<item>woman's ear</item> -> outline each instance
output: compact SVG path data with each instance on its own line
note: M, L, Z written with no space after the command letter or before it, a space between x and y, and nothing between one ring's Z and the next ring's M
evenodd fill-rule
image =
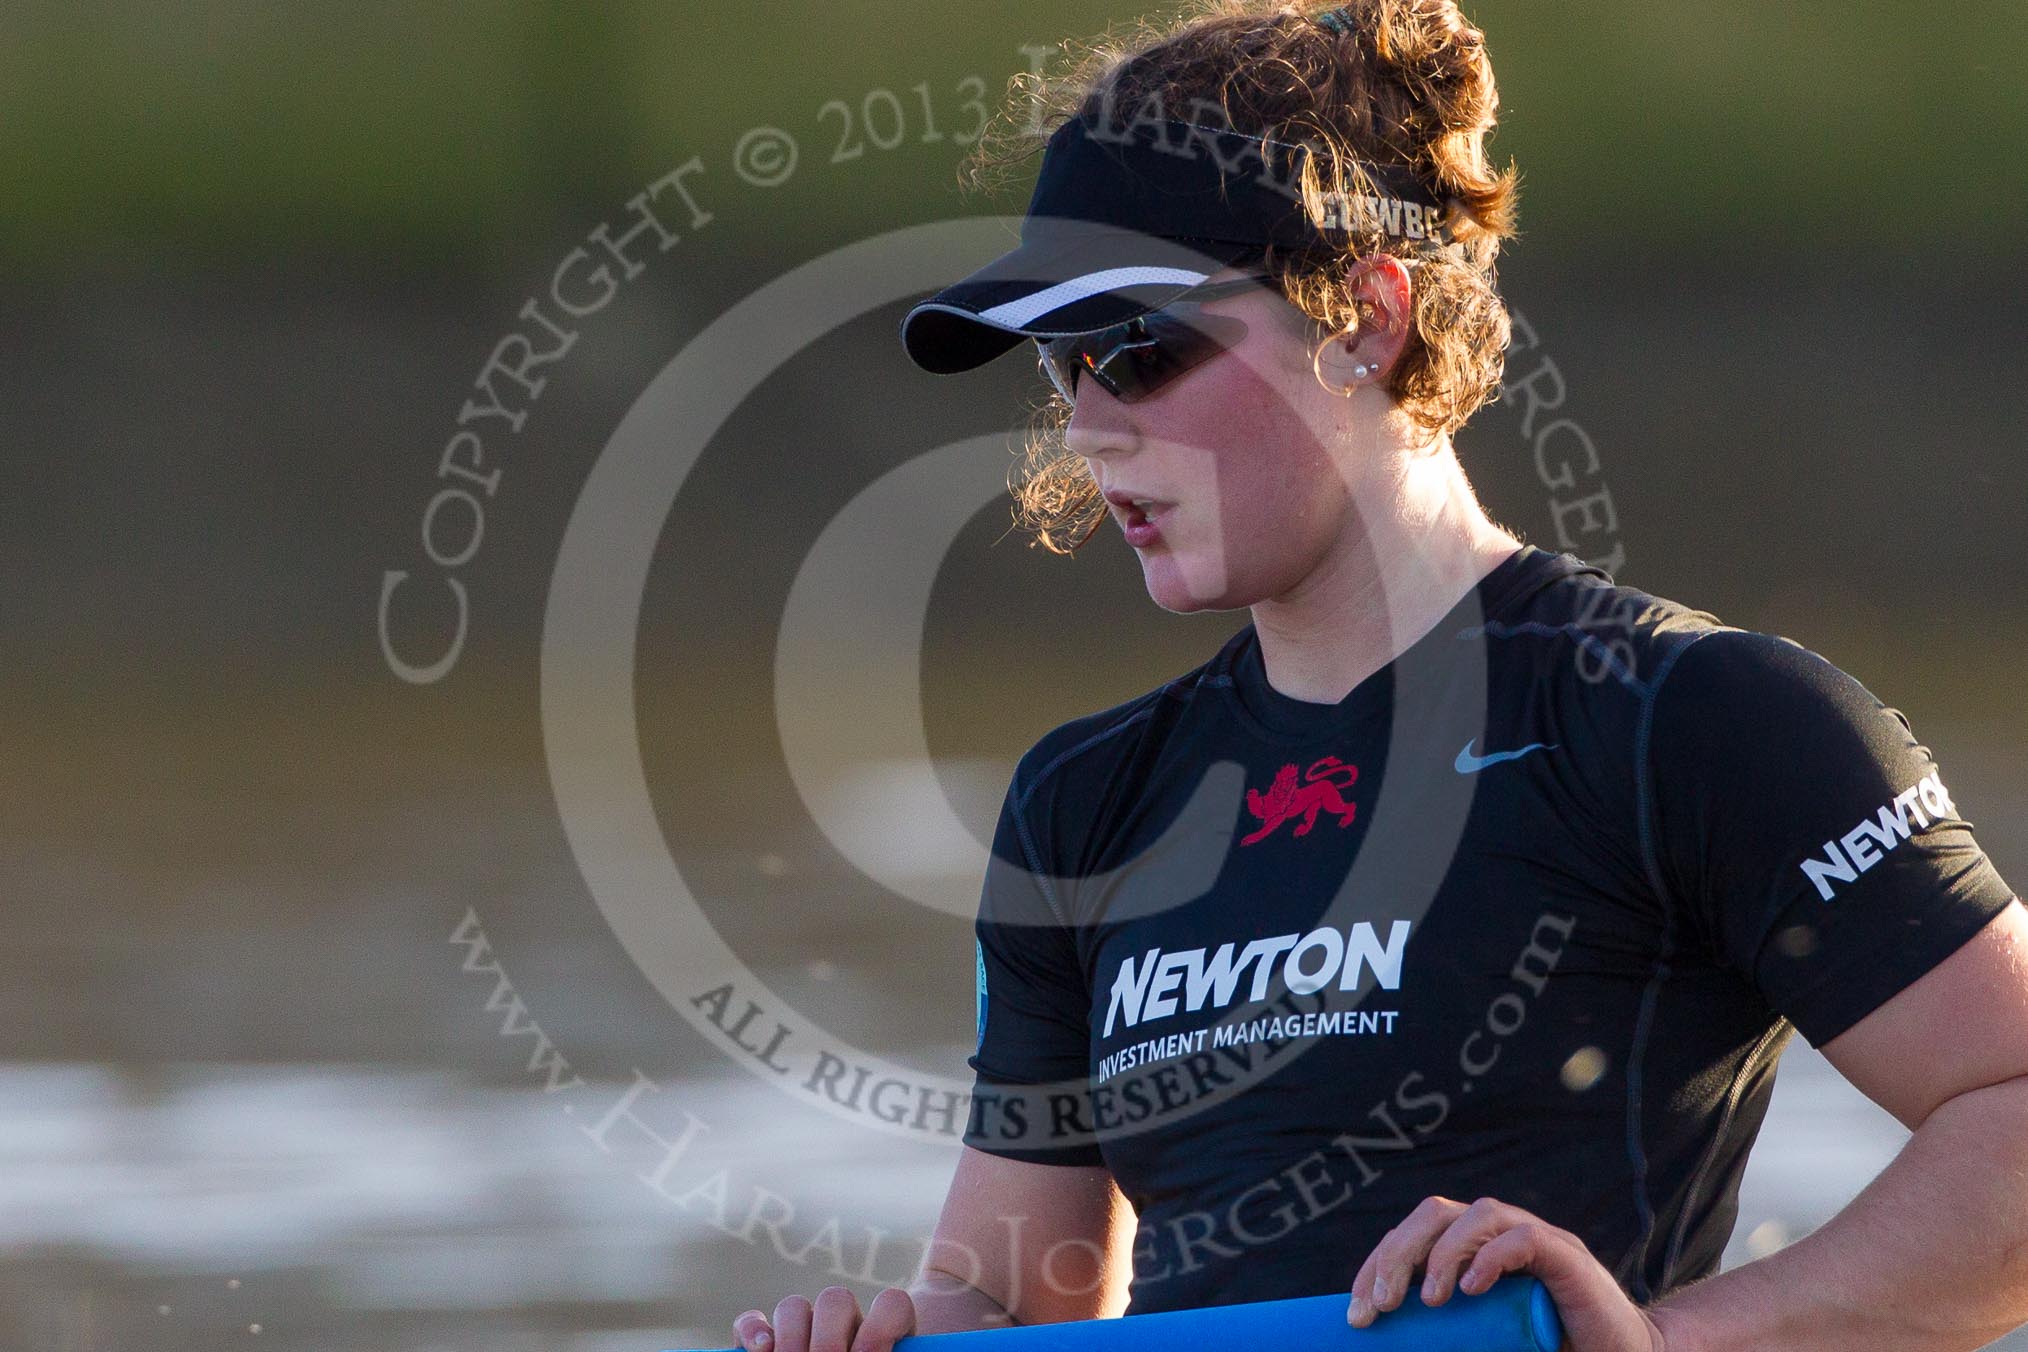
M1404 348L1412 321L1413 285L1409 270L1401 260L1389 254L1373 253L1358 260L1347 275L1345 284L1356 310L1363 318L1353 348L1369 366L1381 371L1391 370Z

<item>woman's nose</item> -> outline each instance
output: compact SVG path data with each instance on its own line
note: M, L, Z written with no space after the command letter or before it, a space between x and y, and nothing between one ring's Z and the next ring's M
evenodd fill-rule
M1123 453L1133 448L1138 438L1125 405L1095 380L1081 379L1078 384L1077 397L1071 418L1064 430L1064 441L1069 450L1088 459L1099 459L1106 455Z

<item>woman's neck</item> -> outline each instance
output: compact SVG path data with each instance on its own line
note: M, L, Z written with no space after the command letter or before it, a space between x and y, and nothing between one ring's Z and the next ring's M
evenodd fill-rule
M1293 699L1333 705L1426 633L1488 574L1520 548L1520 541L1487 518L1448 447L1410 469L1386 510L1349 514L1341 543L1304 581L1284 596L1254 604L1251 610L1270 686Z

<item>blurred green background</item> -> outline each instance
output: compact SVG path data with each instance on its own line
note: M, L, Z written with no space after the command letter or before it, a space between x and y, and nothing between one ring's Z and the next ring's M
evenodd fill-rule
M518 254L591 205L624 198L690 151L720 147L748 125L807 114L827 98L959 72L1006 73L1020 44L1093 31L1138 10L1041 0L1013 13L855 3L707 8L620 0L594 5L516 0L457 5L77 4L27 0L10 7L0 98L0 168L10 186L3 243L10 261L66 272L83 257L224 259L300 249L362 251L386 263L456 264ZM1788 253L1899 253L1918 240L1967 262L2013 260L2028 220L2028 183L2018 171L2019 134L2028 117L2028 11L2010 5L1760 4L1731 0L1672 6L1577 0L1554 6L1490 0L1470 12L1491 37L1508 125L1498 144L1530 173L1527 223L1552 251L1643 247ZM827 225L858 232L950 209L943 178L912 169L837 200ZM782 223L782 244L815 242L823 231L809 221Z
M887 229L1024 205L1025 182L992 201L957 192L968 79L994 107L1031 46L1094 33L1140 10L1044 1L1015 11L893 5L24 3L0 16L0 618L10 719L0 806L0 1344L44 1347L523 1348L618 1352L715 1343L738 1310L831 1280L671 1209L543 1100L447 935L476 913L532 1014L589 1080L622 1086L639 1066L708 1118L743 1176L907 1234L932 1220L949 1160L803 1118L737 1074L653 992L606 930L562 839L542 751L537 654L549 577L576 494L633 399L717 314L798 264ZM1509 377L1555 369L1614 499L1622 581L1814 647L1908 714L2006 877L2028 877L2028 580L2021 562L2028 252L2028 8L1963 4L1485 3L1468 8L1488 34L1505 108L1495 150L1523 167L1522 237L1502 262L1503 289L1541 340ZM972 1016L967 927L878 891L815 828L787 776L773 708L773 642L784 597L813 540L854 492L937 445L1019 428L1040 382L1020 361L940 380L908 367L894 338L899 303L809 341L714 438L663 533L640 627L638 715L663 830L722 933L799 1010L902 1061L960 1069ZM1160 613L1112 534L1069 561L1022 548L996 502L980 507L941 564L922 663L925 728L947 791L983 839L1014 759L1052 725L1130 697L1199 662L1246 617ZM488 441L504 475L470 566L471 633L452 673L421 688L391 674L374 627L384 571L419 567L418 523L479 368L568 252L642 189L696 156L696 194L714 214L589 319L517 433ZM1899 1131L1795 1043L1727 1261L1742 1261L1825 1219L1894 1151ZM1485 409L1457 441L1493 515L1542 546L1562 544L1513 399ZM833 163L839 115L886 89L906 116L898 144ZM731 161L741 134L764 124L793 134L802 159L780 187L743 182Z

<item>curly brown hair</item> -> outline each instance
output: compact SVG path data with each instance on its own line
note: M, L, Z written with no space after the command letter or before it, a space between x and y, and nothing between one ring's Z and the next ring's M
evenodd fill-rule
M1446 202L1453 247L1439 252L1369 229L1338 249L1267 252L1262 265L1278 291L1314 322L1318 334L1355 331L1372 317L1356 309L1344 283L1358 258L1379 250L1412 257L1412 327L1385 386L1402 413L1432 436L1454 431L1497 393L1510 334L1509 316L1497 289L1495 264L1502 240L1515 236L1519 172L1490 165L1484 142L1495 126L1499 99L1483 36L1450 0L1350 0L1320 24L1318 8L1250 0L1194 0L1173 16L1143 18L1124 34L1060 44L1071 60L1058 75L1021 72L1010 81L1009 99L973 148L961 175L968 187L988 189L1034 155L1042 140L1073 117L1112 117L1120 107L1196 110L1195 122L1211 120L1246 134L1313 147L1298 187L1313 220L1322 220L1327 202L1373 191L1361 163L1408 169ZM1063 437L1072 408L1054 396L1039 408L1010 481L1016 522L1052 553L1073 553L1105 518L1105 504L1083 458L1068 450Z

